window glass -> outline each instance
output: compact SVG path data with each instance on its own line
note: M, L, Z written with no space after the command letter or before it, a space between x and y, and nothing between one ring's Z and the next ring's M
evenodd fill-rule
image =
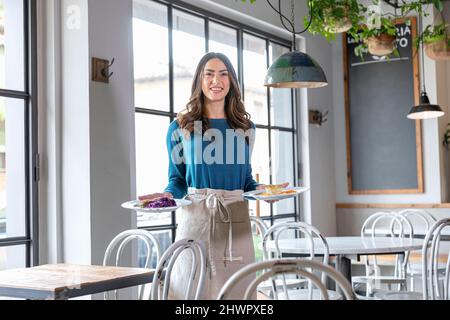
M246 110L251 114L253 123L257 124L268 125L267 93L267 89L264 85L264 80L267 69L267 63L266 42L265 40L248 34L244 34L243 57L244 79L244 93Z
M238 65L237 60L238 56L237 43L237 32L235 29L227 27L217 23L211 22L209 24L209 52L219 52L225 54L230 60L234 68L236 73L238 73Z
M12 246L0 247L0 270L13 269L18 268L22 268L26 267L26 249L25 245L21 245L17 246Z
M0 88L12 90L24 91L25 78L24 33L24 12L23 1L15 0L0 0Z
M24 101L16 99L6 98L0 97L0 237L4 238L9 237L21 237L25 236L26 186L25 167L25 127L24 129L25 110Z
M253 177L256 181L262 184L270 184L269 151L269 137L267 129L256 129L256 133L255 142L251 157L251 161ZM251 211L251 214L256 215L263 216L270 216L271 212L270 208L270 204L264 201L249 201L249 207Z
M294 230L285 230L281 232L279 239L291 239L296 238L296 231ZM295 220L294 216L289 218L275 219L274 220L274 225L287 222L294 222Z
M166 136L170 121L170 117L165 117L140 113L136 113L135 121L136 138L136 170L137 194L142 195L159 192L162 192L167 185L168 181L168 156L166 144Z
M196 69L198 63L205 53L205 48L204 19L173 9L173 50L174 72L174 109L177 113L185 108L191 95L191 90L192 82Z
M271 168L272 172L273 182L277 184L286 182L290 182L290 186L294 186L294 169L293 165L294 161L293 154L293 132L288 132L276 130L271 131L272 157ZM288 199L274 203L274 214L280 214L295 213L295 199Z
M281 127L292 128L292 89L279 88L275 89L271 88L270 91L270 97L271 103L270 107L271 117L271 125ZM285 53L290 51L289 48L275 44L271 42L269 48L270 56L270 60L272 64L279 56Z
M167 11L167 7L151 1L144 2L134 2L133 9L133 35L134 57L134 73L135 107L142 108L170 111L169 76L169 55ZM155 51L155 44L158 44L158 49Z
M150 232L156 237L159 242L161 254L172 244L172 231L170 230L159 231L151 230ZM145 266L145 261L147 254L147 250L145 244L141 241L139 241L138 246L138 264L141 268ZM154 268L156 268L157 263L155 250L152 254L150 265Z

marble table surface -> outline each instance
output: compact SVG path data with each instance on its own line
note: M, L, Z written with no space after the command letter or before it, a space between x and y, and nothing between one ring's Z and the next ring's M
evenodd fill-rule
M362 238L358 236L342 236L340 237L325 237L329 247L329 255L360 255L383 254L397 253L407 251L422 249L423 239L410 238L376 237L373 238L367 237ZM309 254L309 240L302 238L304 239L280 239L278 243L281 252L295 254ZM323 247L320 241L316 237L314 240L314 246L315 254L323 254ZM275 246L274 241L267 241L267 250L274 252L275 250Z

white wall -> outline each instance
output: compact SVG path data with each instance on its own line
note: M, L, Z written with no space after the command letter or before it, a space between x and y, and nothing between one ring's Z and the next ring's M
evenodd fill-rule
M134 222L133 216L130 211L121 208L120 204L135 198L134 123L134 99L132 41L132 1L114 0L89 0L89 56L110 59L115 58L115 62L110 71L114 72L109 84L90 82L90 132L91 154L90 158L91 204L91 235L92 263L101 263L107 244L120 232L130 228Z
M61 211L63 215L62 223L63 243L63 258L65 262L91 263L91 243L90 220L91 211L90 158L89 114L90 110L89 99L89 66L88 27L87 23L88 15L88 0L63 0L61 7L62 12L61 71L62 86L61 117L61 190ZM68 24L73 17L67 13L70 6L77 8L80 21L78 28L69 28Z
M40 148L43 161L43 168L40 192L41 263L52 262L65 262L87 264L101 264L104 252L109 241L121 231L135 227L135 221L127 210L121 208L119 204L135 197L134 156L134 114L131 29L132 2L119 0L67 0L61 1L48 0L40 4L40 37L42 41L39 55L41 84L39 98L41 110L39 116ZM116 59L110 84L91 83L90 64L92 56Z

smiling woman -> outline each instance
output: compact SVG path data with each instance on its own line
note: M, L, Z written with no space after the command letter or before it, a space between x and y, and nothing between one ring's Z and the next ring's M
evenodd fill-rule
M166 141L169 155L169 182L164 192L140 197L140 199L154 199L162 196L180 198L187 196L192 204L182 208L182 213L177 230L177 239L198 239L204 241L208 249L208 275L202 299L215 299L220 289L230 276L245 265L254 261L254 256L249 217L248 204L242 197L243 192L265 187L257 184L252 175L250 160L252 133L255 127L244 107L235 71L229 59L221 53L208 53L202 57L197 67L193 80L190 99L185 109L169 127ZM186 267L190 262L190 255L183 255L175 265L171 280L170 298L175 299L183 297L189 273ZM235 293L240 293L238 288Z

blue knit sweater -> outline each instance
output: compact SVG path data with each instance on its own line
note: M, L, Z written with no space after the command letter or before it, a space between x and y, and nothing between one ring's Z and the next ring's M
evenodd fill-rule
M185 196L189 187L201 189L206 188L226 190L244 190L245 192L255 190L258 185L252 176L252 170L250 162L250 148L243 135L236 134L229 125L226 119L210 119L210 136L204 136L192 134L187 139L180 129L177 120L171 123L168 130L166 141L169 158L169 183L164 192L171 192L176 199Z

